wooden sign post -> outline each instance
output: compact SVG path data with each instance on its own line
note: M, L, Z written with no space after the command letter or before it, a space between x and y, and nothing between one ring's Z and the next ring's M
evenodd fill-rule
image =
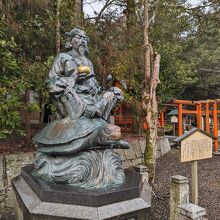
M197 206L198 204L198 170L197 161L193 161L192 164L192 203L196 204Z
M194 128L192 129L176 139L175 142L181 143L180 144L180 161L183 162L187 162L191 161L192 163L192 203L198 205L198 170L197 161L200 160L205 159L212 158L212 141L213 137L211 135L204 131L198 128Z

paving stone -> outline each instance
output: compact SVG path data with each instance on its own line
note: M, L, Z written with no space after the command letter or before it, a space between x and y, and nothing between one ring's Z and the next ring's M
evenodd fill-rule
M171 149L168 138L162 137L160 138L160 142L161 154L163 155L169 152Z
M185 220L185 219L204 220L206 219L206 209L205 209L201 207L191 203L186 203L188 204L181 205L179 208L180 215L179 216L180 218Z
M27 165L27 164L31 164L33 161L33 157L34 157L32 152L28 152L28 153L17 154L13 154L7 155L5 157L5 164L6 168L7 182L8 186L11 186L11 179L19 175L21 171L21 167Z
M134 150L132 144L129 149L124 150L124 151L126 158L127 159L132 160L130 159L135 159L136 158Z
M158 139L157 137L156 144L156 158L158 158L169 152L171 150L170 145L168 139L168 138L163 137L159 137Z
M137 158L141 157L142 156L141 149L140 145L138 140L135 140L133 143L135 153Z
M146 145L146 140L140 140L139 142L141 149L142 154L144 154L144 152Z
M132 165L135 166L139 164L141 164L142 161L141 158L137 158L132 160Z
M124 168L126 169L132 166L132 162L129 160L127 160L123 162Z
M14 193L12 187L9 187L6 192L6 196L7 194L5 201L4 202L6 207L14 207L14 201L15 197L14 199Z
M4 177L4 171L5 173L4 164L4 158L1 154L0 157L0 208L3 208L4 207L4 203L6 196L5 190Z
M114 151L120 155L122 161L126 160L125 154L123 149L114 149Z
M4 164L4 158L1 154L0 156L0 192L4 187L4 171L5 173Z

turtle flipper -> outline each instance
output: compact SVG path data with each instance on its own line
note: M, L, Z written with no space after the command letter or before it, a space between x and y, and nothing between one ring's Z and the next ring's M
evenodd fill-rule
M115 149L119 148L117 149L129 149L130 148L129 144L125 141L121 140L117 141L115 141L110 143L110 145L107 145L107 148Z
M129 143L125 141L121 140L118 141L118 144L116 144L116 146L114 146L114 148L129 149L130 147ZM114 144L113 145L114 145Z

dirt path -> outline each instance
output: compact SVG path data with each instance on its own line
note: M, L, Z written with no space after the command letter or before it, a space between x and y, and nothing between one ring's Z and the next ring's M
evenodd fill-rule
M191 163L179 163L179 149L173 149L172 151L157 160L156 176L155 185L155 191L156 197L153 197L152 204L152 220L165 220L169 218L169 190L170 180L171 176L176 175L181 175L185 176L189 178L189 184L191 184ZM209 220L220 220L220 156L213 156L213 159L203 160L198 162L199 190L199 205L207 209L207 216Z

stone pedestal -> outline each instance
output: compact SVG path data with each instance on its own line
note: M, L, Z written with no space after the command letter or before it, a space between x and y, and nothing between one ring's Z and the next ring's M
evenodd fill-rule
M178 218L178 208L179 206L184 204L189 203L189 190L188 179L185 177L178 175L174 176L173 175L171 179L170 194L170 220L177 220Z
M195 205L191 203L187 203L189 204L185 204L179 207L179 219L182 220L206 220L206 209L203 208L199 206Z
M21 175L12 180L12 182L16 197L15 201L15 205L17 220L64 220L68 219L79 220L90 219L97 220L101 219L116 220L146 220L150 219L151 195L151 188L146 184L142 184L141 178L142 178L140 174L130 171L126 171L126 179L124 184L116 188L91 190L87 190L80 188L49 184L37 178L31 176L30 173L33 168L29 166L22 169Z
M177 176L173 176L171 179L170 196L170 220L207 220L206 215L206 210L203 208L189 202L189 192L188 179L185 177L178 175Z

